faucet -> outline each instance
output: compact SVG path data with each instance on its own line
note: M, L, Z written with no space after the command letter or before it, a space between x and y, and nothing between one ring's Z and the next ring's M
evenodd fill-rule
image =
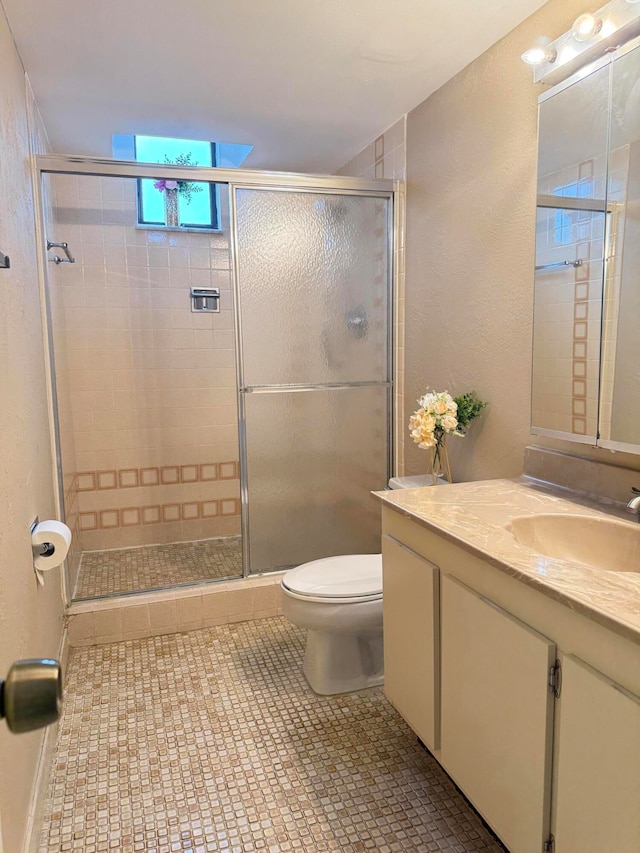
M638 521L640 522L640 489L632 486L631 491L634 495L627 503L627 507L628 511L634 513Z

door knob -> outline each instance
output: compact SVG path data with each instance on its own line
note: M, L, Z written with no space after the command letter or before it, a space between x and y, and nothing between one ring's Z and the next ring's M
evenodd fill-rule
M0 717L4 717L10 730L14 733L22 733L43 727L55 722L59 719L62 706L62 678L61 667L58 661L46 659L28 659L14 662L11 667L5 681L0 681Z

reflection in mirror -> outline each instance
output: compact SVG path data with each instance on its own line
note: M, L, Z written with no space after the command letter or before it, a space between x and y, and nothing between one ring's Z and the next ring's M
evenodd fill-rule
M640 337L638 323L640 316L640 47L615 60L612 70L612 99L608 191L612 236L607 283L603 331L602 387L600 413L600 442L603 446L640 445Z
M532 431L595 444L597 431L604 250L610 217L606 205L609 68L605 67L560 90L540 103L536 240L532 393Z

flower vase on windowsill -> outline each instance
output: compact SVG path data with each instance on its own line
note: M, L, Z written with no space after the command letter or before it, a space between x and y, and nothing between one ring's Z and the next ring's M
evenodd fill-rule
M166 188L164 194L166 227L179 227L178 202L178 187L174 188Z
M166 227L176 228L180 227L178 205L179 195L187 205L191 203L192 195L203 191L203 185L192 181L160 179L153 184L154 188L164 194L165 206L165 217ZM193 167L197 165L197 161L192 161L192 156L190 152L186 154L179 154L176 158L171 159L165 155L165 163L185 167Z

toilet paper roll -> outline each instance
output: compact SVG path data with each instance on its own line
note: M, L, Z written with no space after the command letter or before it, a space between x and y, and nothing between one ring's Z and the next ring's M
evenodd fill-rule
M39 551L43 545L51 546L45 554L34 553L34 567L39 571L46 571L60 566L68 553L72 537L71 531L67 525L57 520L48 520L37 524L32 533L32 546Z

